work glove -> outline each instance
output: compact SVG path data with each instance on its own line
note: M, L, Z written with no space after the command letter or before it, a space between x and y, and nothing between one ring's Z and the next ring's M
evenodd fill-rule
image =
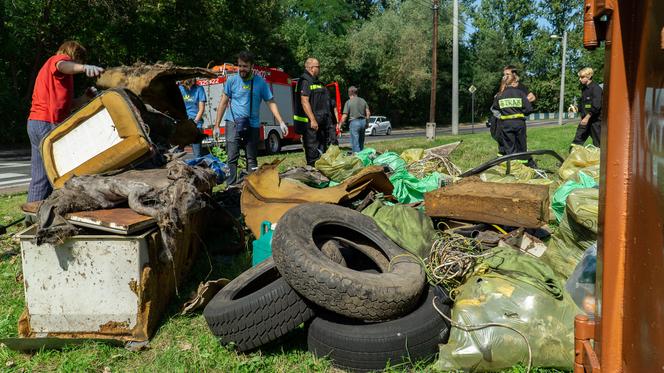
M279 125L282 132L282 136L285 137L288 135L288 128L286 124L282 121Z
M93 65L83 65L84 69L84 71L87 77L96 77L100 75L104 72L104 69L101 67Z

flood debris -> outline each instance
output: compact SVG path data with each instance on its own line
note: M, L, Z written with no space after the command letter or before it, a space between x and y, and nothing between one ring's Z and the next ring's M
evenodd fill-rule
M441 217L478 222L501 224L516 227L537 228L546 224L549 219L549 187L540 185L489 183L480 181L476 179L469 179L425 194L426 213L433 217Z

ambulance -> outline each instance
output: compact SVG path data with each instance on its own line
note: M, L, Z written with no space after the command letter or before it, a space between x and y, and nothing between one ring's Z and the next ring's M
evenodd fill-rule
M282 69L271 67L254 66L253 74L263 77L269 85L282 118L289 128L288 134L284 136L278 123L265 102L261 102L259 111L260 125L260 138L259 149L269 154L279 153L284 145L301 144L301 135L295 133L293 120L296 79L292 79ZM225 121L221 122L219 137L215 138L213 132L214 122L217 115L217 109L224 90L224 84L229 76L238 73L238 67L229 63L211 68L219 75L215 78L207 79L197 79L196 84L202 87L206 93L207 101L203 118L203 132L208 136L203 142L203 146L222 146L225 141ZM341 119L341 100L338 82L334 82L327 85L331 96L336 102L336 115ZM336 135L340 134L338 126Z

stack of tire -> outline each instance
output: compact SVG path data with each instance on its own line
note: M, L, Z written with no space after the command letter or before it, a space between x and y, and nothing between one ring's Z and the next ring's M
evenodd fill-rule
M425 284L425 276L419 260L398 246L385 235L372 219L348 208L324 204L302 204L288 211L279 221L272 240L273 257L243 273L222 289L205 308L204 315L212 332L225 344L233 343L239 351L248 351L275 340L293 330L303 323L308 327L308 349L317 356L331 359L336 367L354 371L382 370L387 365L409 364L433 358L437 352L439 343L444 343L449 335L449 325L438 313L437 308L449 315L451 302L444 292Z

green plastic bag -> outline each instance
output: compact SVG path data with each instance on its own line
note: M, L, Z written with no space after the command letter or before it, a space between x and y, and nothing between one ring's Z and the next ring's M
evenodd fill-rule
M373 160L376 156L376 150L372 148L364 148L363 150L357 153L355 153L355 156L359 158L362 162L364 166L368 166L372 164Z
M401 247L423 259L429 255L431 248L436 237L436 232L434 228L432 220L422 212L414 208L403 205L396 205L388 206L384 204L378 199L362 211L363 214L373 218L386 235Z
M558 171L559 176L565 181L569 180L578 170L595 165L599 165L600 161L600 149L591 145L585 147L576 145L573 145L571 153L563 163Z
M315 163L315 167L322 173L332 181L340 183L344 180L354 175L365 167L359 157L351 156L347 156L341 152L338 146L330 146L326 152Z
M409 165L424 158L424 154L425 150L421 148L411 148L413 149L408 149L402 152L400 156L405 162Z
M405 170L402 170L391 175L390 180L394 188L392 194L401 203L406 204L424 201L424 194L437 189L440 188L443 178L441 174L437 172L434 172L421 179L417 178Z
M561 223L548 242L547 249L540 259L551 267L562 280L567 280L582 257L585 250L597 241L599 189L594 188L588 189L577 189L571 192L567 199L566 208Z
M480 174L480 180L487 182L510 183L520 183L544 185L552 184L554 180L547 178L540 177L534 169L529 167L522 163L514 161L510 163L510 173L507 175L507 163L505 162L491 168Z
M531 254L524 253L508 246L498 246L486 252L486 257L482 259L480 264L474 270L474 275L480 275L493 272L509 277L520 282L526 283L548 293L556 299L563 299L563 286L556 275L552 268L547 265Z
M573 190L583 188L594 188L597 184L594 178L585 174L584 172L578 172L578 181L571 179L567 181L556 190L551 199L551 206L556 218L559 223L562 220L566 205L568 196Z
M523 333L527 338L532 350L533 366L566 369L571 369L574 361L574 316L581 312L569 296L565 293L561 301L549 293L531 285L500 274L488 273L484 275L472 276L456 290L455 301L452 311L452 320L461 325L475 325L489 323L498 323L507 325ZM528 351L526 341L512 329L493 326L469 332L453 327L447 344L441 344L439 358L434 367L443 371L461 370L487 372L494 372L510 368L519 363L526 364L528 360Z
M374 159L372 164L375 165L387 166L394 171L394 173L407 170L407 165L405 161L397 154L393 152L385 152Z

